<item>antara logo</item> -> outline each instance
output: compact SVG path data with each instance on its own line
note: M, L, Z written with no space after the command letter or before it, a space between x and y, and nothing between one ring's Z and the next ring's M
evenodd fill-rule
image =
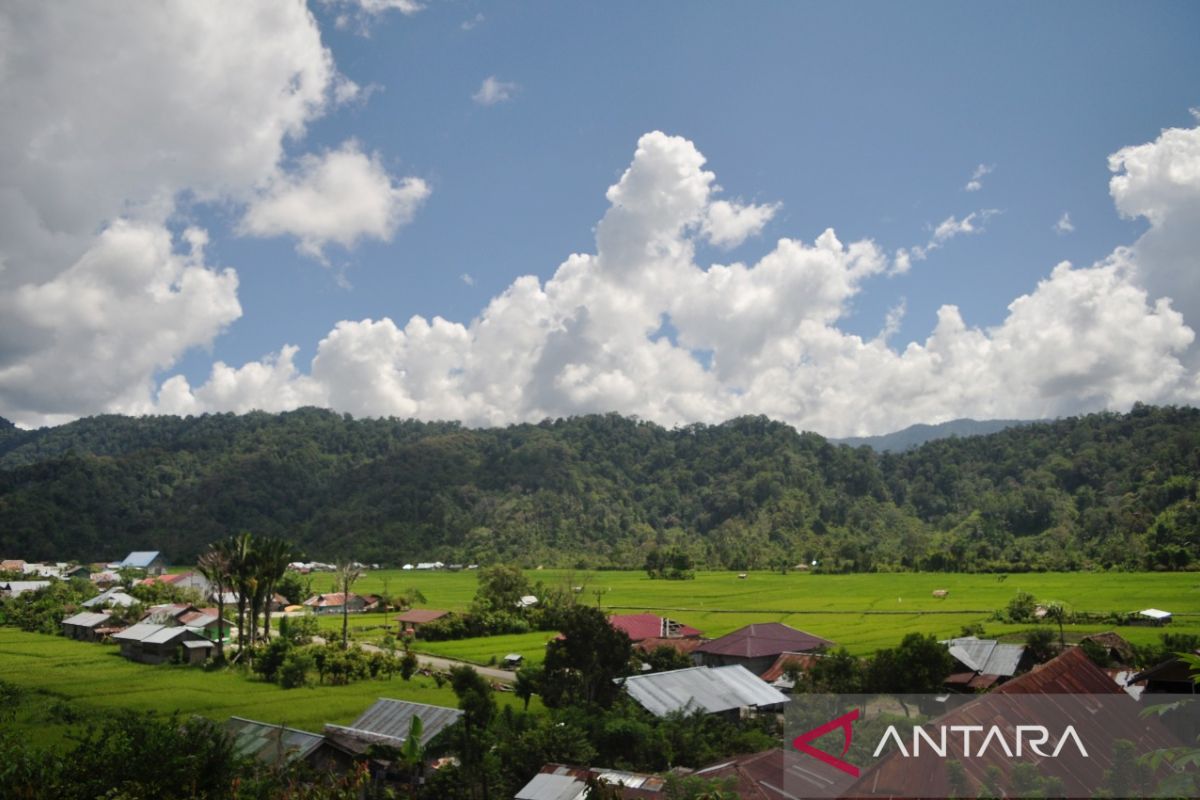
M1026 748L1034 754L1044 758L1057 758L1069 741L1073 742L1080 755L1087 759L1088 753L1073 726L1068 725L1058 739L1052 752L1046 752L1041 748L1050 742L1050 732L1046 727L1039 725L1015 725L1014 747L1010 747L1010 743L1000 726L993 725L976 741L980 742L976 751L972 752L972 734L983 734L985 728L981 725L948 725L935 729L941 735L937 738L921 726L913 726L911 732L911 753L894 726L889 726L880 740L872 756L878 758L889 740L895 743L900 754L905 757L920 757L922 741L938 756L945 757L948 751L948 735L960 739L960 753L967 757L983 757L994 743L1010 758L1021 758Z
M873 759L879 757L890 740L894 744L901 757L920 757L923 744L937 756L947 757L951 741L957 740L960 744L959 751L965 757L984 757L994 745L1009 758L1021 758L1027 751L1044 758L1057 758L1070 742L1083 758L1090 756L1073 726L1068 725L1054 744L1052 751L1042 750L1051 743L1051 732L1042 725L1017 725L1011 742L1000 726L994 725L986 729L981 725L958 725L938 726L932 733L919 725L912 725L909 748L895 726L887 727L872 755ZM796 737L793 741L793 748L853 777L860 777L860 768L843 759L851 746L854 722L859 719L860 711L856 708L847 713ZM810 743L839 728L844 734L842 750L839 757L815 747ZM976 749L972 748L972 741L979 743Z

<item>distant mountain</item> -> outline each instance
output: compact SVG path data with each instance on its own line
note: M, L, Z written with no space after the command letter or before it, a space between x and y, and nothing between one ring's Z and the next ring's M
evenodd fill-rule
M895 432L876 436L852 437L829 440L835 443L855 447L866 445L879 452L902 452L918 447L927 442L946 438L989 435L1013 427L1029 425L1035 422L1030 420L978 420L963 418L932 425L926 424L917 424Z

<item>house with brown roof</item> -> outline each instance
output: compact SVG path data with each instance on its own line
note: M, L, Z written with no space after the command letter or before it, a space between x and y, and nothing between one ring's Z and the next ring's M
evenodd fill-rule
M65 637L83 641L97 641L103 637L100 631L106 627L112 615L108 612L82 612L65 618L62 622L62 632Z
M796 800L800 797L838 797L854 781L850 776L796 751L777 748L758 753L734 757L699 769L692 773L695 777L730 784L737 797L743 800Z
M808 672L818 660L825 657L822 653L804 653L786 652L781 654L771 666L759 678L782 691L789 692L794 688L795 682L790 676L797 673L802 675Z
M784 652L801 653L820 651L834 647L836 643L781 623L769 622L748 625L722 637L704 643L693 651L693 658L696 663L706 666L741 665L756 675L762 675Z
M437 609L409 609L393 618L398 622L402 634L417 635L421 627L435 621L448 617L453 612Z
M348 597L343 593L316 594L303 601L302 605L317 614L342 614L345 607L351 613L361 613L366 605L366 599L356 593L350 593Z

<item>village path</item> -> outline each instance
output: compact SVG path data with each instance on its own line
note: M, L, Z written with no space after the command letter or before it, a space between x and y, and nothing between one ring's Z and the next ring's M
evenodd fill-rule
M470 667L487 679L510 684L515 682L516 676L514 672L507 670L473 664L468 662L415 653L421 667L442 672L446 672L455 667L462 666ZM366 652L384 652L383 649L373 644L362 642L358 646ZM317 643L325 643L323 637L315 636L312 640Z

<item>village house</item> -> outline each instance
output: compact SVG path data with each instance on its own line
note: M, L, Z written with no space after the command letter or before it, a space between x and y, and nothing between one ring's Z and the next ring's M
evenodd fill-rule
M350 613L361 613L367 604L365 598L354 593L350 593L347 600L345 593L329 593L315 595L305 600L302 605L317 614L342 614L344 607Z
M697 711L707 714L721 714L737 719L748 711L779 711L788 701L788 697L739 665L712 668L695 667L634 676L624 679L624 687L629 697L655 716L664 717L675 712L689 714Z
M106 628L112 616L109 612L82 612L65 618L62 622L62 632L64 637L84 641L99 641L102 637L100 630Z
M795 681L792 676L793 674L802 676L808 672L818 661L826 656L820 653L802 653L786 652L781 654L773 664L765 672L760 675L761 679L779 690L790 693L795 687Z
M615 629L623 631L634 644L651 639L674 639L678 638L697 639L701 636L701 631L671 619L651 614L615 614L609 616L609 622Z
M235 753L241 757L254 759L260 763L279 768L303 760L313 764L315 754L325 741L322 735L283 726L251 720L235 716L230 718L223 727L233 740Z
M461 719L463 712L459 709L384 698L380 698L361 715L347 726L328 724L324 728L326 744L318 756L318 767L322 769L347 769L350 761L369 756L376 746L399 748L404 744L410 732L413 717L419 717L422 725L421 744L426 745L441 732ZM378 780L391 778L389 763L376 760L367 762L374 778Z
M401 635L418 635L421 627L430 623L447 617L451 615L450 611L434 609L411 609L398 615L394 619L399 623Z
M12 573L23 574L26 563L24 560L18 559L7 559L0 562L0 571Z
M160 551L133 551L117 564L117 568L127 568L144 570L147 574L152 576L165 574L168 566L165 558Z
M981 692L991 688L1006 681L1028 667L1025 645L1006 644L993 640L986 640L975 637L962 637L941 642L948 650L955 662L954 672L945 679L946 688L956 691Z
M203 598L210 594L214 588L207 578L197 572L190 571L179 573L165 573L140 580L137 584L150 586L155 585L168 585L183 590L194 590Z
M1060 695L1064 698L1089 696L1085 713L1069 713L1069 719L1088 748L1087 769L1081 769L1079 760L1066 757L1038 759L1037 775L1060 782L1056 797L1095 797L1105 772L1119 766L1114 745L1118 739L1139 740L1143 751L1175 747L1180 743L1156 718L1142 716L1142 707L1090 661L1081 648L1071 648L1047 663L930 721L924 728L936 730L972 725L991 725L1010 732L1018 725L1039 725L1061 730L1064 706L1059 702L1035 702L1038 695ZM982 794L988 784L1007 785L1010 772L1020 760L992 754L981 758L974 752L968 758L962 738L948 737L947 751L940 754L928 748L906 755L894 749L862 772L857 781L839 793L844 797L973 797ZM950 787L946 762L949 757L962 765L963 788Z
M113 635L112 639L120 644L121 655L131 660L148 664L159 664L173 662L196 664L202 663L212 656L216 645L198 630L186 627L142 622Z
M839 797L853 781L852 776L794 750L777 748L757 753L735 757L699 769L690 774L702 779L713 781L732 781L736 796L742 800L796 800L797 796L804 797Z
M588 796L588 781L593 780L605 785L611 792L625 800L637 798L661 798L666 784L665 779L658 776L612 769L580 767L553 763L544 765L539 773L535 775L514 796L514 800L579 800Z
M834 647L833 642L781 623L772 622L747 625L720 638L705 642L693 651L693 659L699 664L707 666L741 665L755 675L763 674L784 652L801 653L825 650Z
M1171 612L1166 611L1154 608L1149 608L1138 612L1134 615L1133 624L1160 626L1168 624L1172 621L1172 616Z
M28 592L33 592L50 586L50 581L42 580L35 580L33 581L0 581L0 597L18 597Z
M118 586L113 586L80 605L85 608L117 607L124 608L130 607L138 603L137 599L125 592Z

